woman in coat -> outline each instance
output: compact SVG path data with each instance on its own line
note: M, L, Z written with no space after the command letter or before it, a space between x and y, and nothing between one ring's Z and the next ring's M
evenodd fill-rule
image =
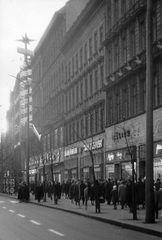
M118 188L118 198L121 205L121 209L124 209L124 206L127 200L127 187L124 183L124 181L122 181Z

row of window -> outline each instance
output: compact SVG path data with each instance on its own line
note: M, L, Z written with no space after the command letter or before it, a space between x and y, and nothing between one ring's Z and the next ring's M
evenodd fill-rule
M104 120L105 118L105 114L104 107L103 105L99 106L101 107L95 108L89 111L84 115L83 115L67 124L65 128L66 135L65 136L65 142L66 146L68 144L74 143L73 142L82 140L84 138L92 136L94 134L96 134L104 130L105 124Z
M104 69L103 62L100 64L96 66L98 67L96 67L87 74L71 88L69 90L66 94L66 112L70 111L76 106L80 103L81 103L89 97L90 97L101 88L104 80Z
M116 87L108 92L107 95L107 103L108 107L107 112L107 124L112 124L123 120L136 115L145 111L146 109L146 80L145 71L144 69L143 73L140 73L134 76L130 79L125 81L125 82L120 84ZM156 64L154 72L153 81L154 90L153 88L154 103L154 107L158 107L158 106L162 105L162 65L160 68L160 64Z
M115 71L122 66L128 61L134 57L136 57L141 51L145 50L146 46L146 31L145 14L142 14L137 18L135 22L133 22L116 37L107 47L108 68L108 75ZM157 41L157 22L155 17L154 15L153 36L154 36L153 41Z
M124 14L137 2L140 0L138 0L109 0L107 4L107 28L110 29ZM141 0L140 1L141 3L142 2Z
M71 77L72 76L79 71L79 69L83 67L83 65L87 63L87 61L93 57L93 54L97 53L98 50L102 45L104 38L103 25L100 25L99 30L97 30L95 31L93 36L90 36L89 40L85 42L83 46L82 45L77 53L76 53L65 67L65 81L69 80Z

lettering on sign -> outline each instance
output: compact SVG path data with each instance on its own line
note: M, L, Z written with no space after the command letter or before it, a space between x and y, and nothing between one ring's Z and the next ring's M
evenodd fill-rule
M113 161L114 159L114 155L115 154L112 153L108 154L108 158L107 156L108 161Z
M103 147L103 140L98 140L98 141L88 144L84 145L84 151L87 151L101 148Z
M162 151L162 145L158 144L157 143L156 150L156 154L158 154L161 149Z
M72 148L65 150L65 157L77 154L78 152L78 148Z

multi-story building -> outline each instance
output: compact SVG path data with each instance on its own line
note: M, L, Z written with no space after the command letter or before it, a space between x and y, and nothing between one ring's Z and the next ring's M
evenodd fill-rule
M15 83L14 88L10 95L10 108L7 115L8 127L8 131L6 136L6 140L8 139L10 140L5 143L10 143L10 148L8 148L6 159L10 159L10 167L17 182L22 181L20 180L25 179L26 175L26 166L27 150L26 146L27 142L27 132L28 110L28 103L29 105L29 121L32 122L32 90L31 86L28 85L28 80L24 75L26 71L22 68L18 74L17 75ZM28 74L30 78L31 78L31 70L29 75L29 71L28 70ZM28 61L29 64L31 64L31 61ZM29 88L29 93L28 90L28 86Z
M105 92L102 91L102 87L104 79L104 50L103 43L105 36L105 8L104 1L98 1L94 0L89 2L76 21L66 35L62 45L62 49L65 60L64 59L65 67L65 88L64 92L65 98L65 137L64 170L64 179L86 179L88 178L93 179L92 166L94 164L94 170L96 177L103 177L104 173L104 145L105 131L104 127L105 111ZM92 154L94 162L92 163Z
M43 167L45 167L46 180L51 180L51 172L50 168L52 163L53 169L54 179L61 181L61 175L63 175L64 163L64 116L64 65L64 56L61 50L61 46L66 33L70 28L81 12L88 0L72 0L67 2L65 6L55 13L53 17L35 50L35 55L32 63L33 81L37 82L33 88L33 120L34 124L42 136L40 144L42 153L39 153L41 160L39 170L41 180L43 180Z
M125 178L132 175L131 156L128 151L132 146L136 146L137 150L137 154L136 169L138 177L145 177L146 153L145 154L146 135L146 86L147 82L146 75L146 10L147 0L142 0L130 1L110 0L106 2L106 36L104 44L105 46L105 75L106 79L105 83L106 101L106 119L105 150L106 178L113 176L118 179ZM153 35L153 84L154 106L153 111L154 127L154 179L162 175L162 118L162 52L159 47L162 46L162 0L153 1L153 27L152 31Z

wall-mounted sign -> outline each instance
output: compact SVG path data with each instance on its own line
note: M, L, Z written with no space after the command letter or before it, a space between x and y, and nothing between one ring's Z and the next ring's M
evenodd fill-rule
M64 155L66 157L74 155L78 153L78 148L68 148L70 149L66 149Z
M103 140L100 139L100 140L94 142L84 145L84 151L87 151L101 148L103 147Z
M162 156L162 142L157 142L159 143L154 143L154 155L155 157L160 156Z

